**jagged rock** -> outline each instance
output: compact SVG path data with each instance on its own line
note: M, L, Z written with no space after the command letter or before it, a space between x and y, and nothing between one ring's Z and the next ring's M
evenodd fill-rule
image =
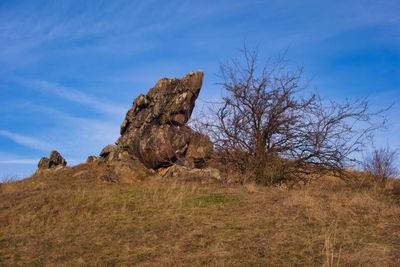
M66 166L67 162L66 161L57 151L53 150L54 151L51 151L49 159L51 163L51 165L58 166L58 165L65 166Z
M92 155L93 156L88 156L87 161L86 159L86 163L96 162L98 159L97 157Z
M107 145L107 146L103 148L99 155L101 156L99 157L106 157L111 153L113 152L118 148L114 145Z
M111 160L120 160L120 155L123 151L124 152L121 148L115 145L107 145L100 153L100 158L102 158L106 160L106 161Z
M213 146L208 137L195 132L185 125L191 116L195 103L200 91L203 79L203 74L200 70L196 72L191 72L181 79L174 78L170 79L166 78L161 79L154 87L150 89L147 95L140 94L135 100L132 107L127 113L120 130L121 136L116 142L117 148L110 146L105 147L100 154L103 157L117 159L122 150L137 157L147 168L156 169L162 167L168 167L178 160L191 163L194 166L201 166L212 150ZM116 157L110 155L114 153Z
M50 160L48 158L44 157L42 157L39 162L38 164L38 168L41 169L49 169L51 165L50 164Z
M66 166L67 162L66 161L57 151L53 150L54 151L51 151L49 158L43 157L41 159L38 164L38 168L41 169L48 169L58 167L62 167Z

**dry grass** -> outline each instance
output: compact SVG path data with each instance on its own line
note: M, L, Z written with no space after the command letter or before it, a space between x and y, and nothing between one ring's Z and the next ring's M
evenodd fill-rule
M25 180L0 185L0 266L108 266L112 265L165 266L391 266L400 266L400 198L396 188L400 188L397 181L392 181L386 190L351 187L339 183L327 182L314 183L303 188L288 190L283 187L262 187L252 184L246 186L217 184L186 183L154 177L129 183L109 183L98 179L102 170L94 165L81 165L65 171L37 175ZM72 178L72 174L84 169L90 169L85 174Z

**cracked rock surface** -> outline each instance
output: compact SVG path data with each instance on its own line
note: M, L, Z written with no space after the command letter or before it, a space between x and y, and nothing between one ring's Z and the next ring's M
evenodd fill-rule
M110 149L106 149L105 154L110 150L125 151L136 156L147 168L156 169L170 166L179 161L181 165L186 165L190 167L201 167L208 155L212 152L213 146L207 135L198 134L186 125L191 116L193 110L203 82L203 71L189 72L183 79L171 78L173 79L164 78L158 81L156 85L150 89L147 95L140 94L134 101L133 105L126 115L120 129L121 137L116 141L117 147Z

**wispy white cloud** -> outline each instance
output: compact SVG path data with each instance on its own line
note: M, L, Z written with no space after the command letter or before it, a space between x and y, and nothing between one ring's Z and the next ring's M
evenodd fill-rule
M124 113L128 108L119 105L107 103L101 101L94 97L73 88L66 87L59 84L41 80L35 80L19 79L19 78L14 80L26 87L34 89L43 92L47 93L52 94L63 99L84 105L100 113L110 115L120 115Z
M16 159L12 160L0 160L0 164L21 165L29 165L36 164L38 163L38 159Z
M12 153L0 151L0 182L10 180L8 179L16 180L21 178L30 176L34 172L37 167L37 164L40 158L29 157L23 156L23 157Z
M50 144L46 142L36 139L32 137L18 134L4 130L0 130L0 135L4 136L10 139L16 143L27 147L40 150L47 151L51 150L53 146Z
M57 149L62 155L66 157L67 161L72 163L68 158L77 158L77 163L84 161L88 155L97 155L105 145L114 143L119 136L119 127L123 120L124 113L117 116L110 117L106 116L98 116L94 118L77 117L54 108L27 102L22 102L17 106L24 106L23 113L34 113L41 117L54 123L53 127L47 129L41 136L53 144L52 149Z

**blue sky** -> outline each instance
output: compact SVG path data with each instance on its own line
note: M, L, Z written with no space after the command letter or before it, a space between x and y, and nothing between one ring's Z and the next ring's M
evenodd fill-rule
M311 80L311 88L317 88L322 95L339 100L348 97L369 97L373 107L377 109L396 102L389 114L390 129L377 135L376 144L388 144L394 148L400 148L400 38L400 4L399 0L387 1L348 0L324 1L319 0L291 1L150 1L11 1L1 0L0 5L0 179L10 176L25 177L33 172L40 157L47 156L52 149L57 149L72 166L85 161L88 155L97 155L102 147L116 140L125 114L138 94L145 93L162 77L183 77L188 71L204 70L205 78L199 101L218 98L222 93L217 84L218 63L235 56L245 40L249 47L259 44L260 57L270 57L288 48L287 58L294 64L304 65L306 78Z

